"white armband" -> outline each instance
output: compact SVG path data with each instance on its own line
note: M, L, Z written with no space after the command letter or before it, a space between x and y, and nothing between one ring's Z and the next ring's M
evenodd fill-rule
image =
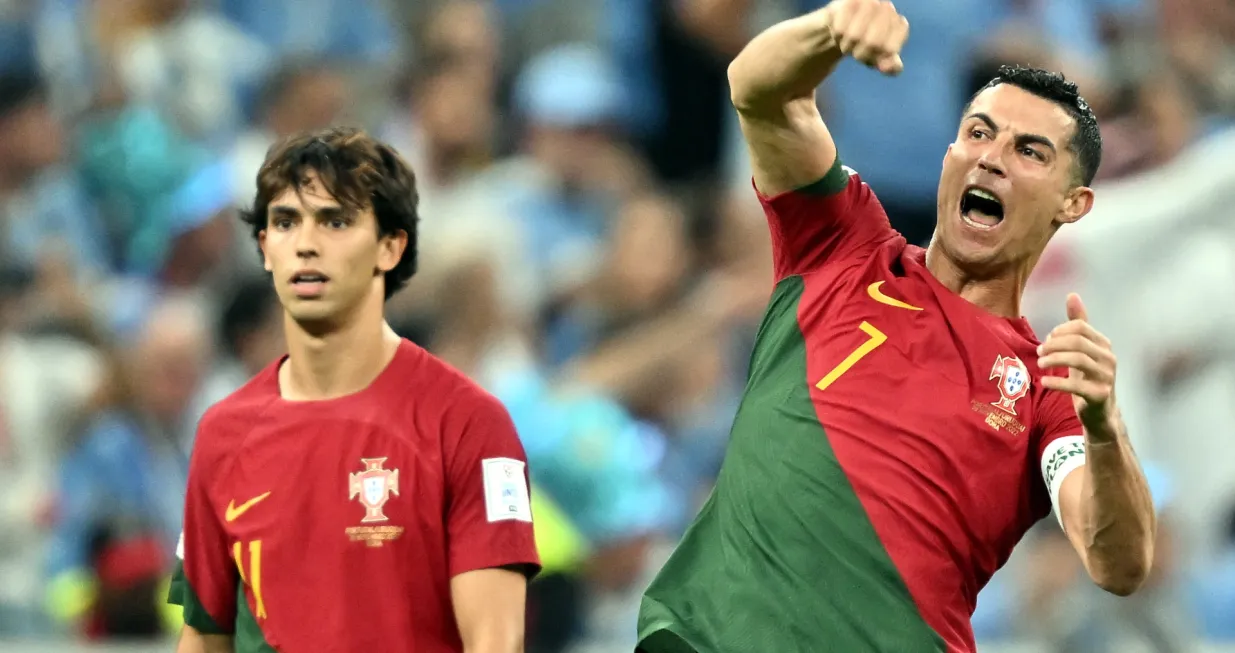
M1064 480L1071 472L1086 464L1086 453L1084 437L1079 435L1061 437L1053 441L1044 451L1041 462L1041 468L1043 479L1048 490L1053 510L1060 524L1061 528L1065 528L1059 508L1058 494Z

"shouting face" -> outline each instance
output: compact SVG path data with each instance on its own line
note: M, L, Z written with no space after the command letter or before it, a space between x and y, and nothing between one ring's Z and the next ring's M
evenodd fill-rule
M1075 153L1068 147L1077 124L1067 110L1054 102L1009 84L1000 84L982 91L967 107L956 138L945 155L937 200L938 220L935 239L946 255L963 269L977 277L992 276L1026 261L1034 262L1059 226L1079 219L1092 208L1093 191L1078 184Z

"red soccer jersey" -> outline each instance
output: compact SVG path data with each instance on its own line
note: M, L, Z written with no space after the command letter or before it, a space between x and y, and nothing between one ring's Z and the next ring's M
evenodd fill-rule
M233 633L237 653L256 651L312 652L391 651L442 653L463 651L451 604L450 578L470 570L515 565L538 569L523 448L506 411L497 400L456 371L408 341L402 341L394 358L366 390L327 401L289 402L280 397L277 362L206 413L199 426L190 467L181 553L183 573L173 586L171 601L185 606L185 621L205 633Z
M894 232L870 188L838 163L824 180L810 188L762 200L772 234L777 284L752 355L750 376L714 493L646 595L640 615L640 646L649 653L678 651L682 640L698 651L801 650L970 653L976 649L970 621L978 593L1026 531L1051 510L1051 499L1063 477L1084 460L1082 430L1068 395L1043 389L1035 351L1038 343L1025 320L993 316L942 286L925 266L925 252Z

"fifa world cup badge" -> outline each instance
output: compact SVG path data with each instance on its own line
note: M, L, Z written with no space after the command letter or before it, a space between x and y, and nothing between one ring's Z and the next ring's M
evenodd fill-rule
M348 484L349 492L348 499L358 499L365 509L365 516L360 520L362 524L388 521L389 517L384 514L383 508L392 495L399 495L399 469L384 469L385 458L367 458L360 460L365 467L362 471L349 474ZM347 528L347 535L354 541L365 541L368 546L381 546L383 542L397 538L403 531L403 527L391 526L376 527L363 526Z
M1027 395L1030 388L1030 375L1024 363L1015 357L998 356L990 375L991 380L1000 379L998 388L1001 395L1000 399L992 403L992 405L1012 415L1016 415L1015 403Z

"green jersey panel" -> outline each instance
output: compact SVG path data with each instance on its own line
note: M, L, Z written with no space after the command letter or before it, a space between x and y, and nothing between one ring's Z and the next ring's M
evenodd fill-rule
M645 594L639 617L640 648L648 653L682 653L684 643L699 653L745 653L749 651L939 653L946 649L940 637L926 624L838 462L817 416L806 371L806 346L796 317L804 283L800 276L790 276L777 285L756 341L746 390L732 429L727 454L713 492L676 550Z
M248 605L243 584L238 586L237 607L237 616L235 624L235 633L224 633L206 610L184 574L182 564L178 561L173 576L167 599L168 603L181 606L184 610L184 622L203 634L232 634L235 653L277 653L267 641Z

